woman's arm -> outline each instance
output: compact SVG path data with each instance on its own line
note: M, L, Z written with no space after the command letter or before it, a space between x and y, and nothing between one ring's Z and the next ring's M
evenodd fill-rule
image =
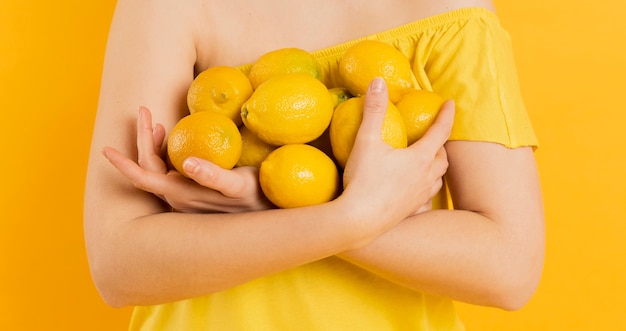
M477 142L451 141L446 146L450 165L446 176L456 210L434 210L411 217L363 248L344 253L342 257L381 276L411 288L446 296L462 301L476 304L500 307L504 309L518 309L531 297L538 283L543 265L544 243L543 206L532 148L509 149L497 144Z
M532 147L510 149L495 143L456 140L448 142L446 146L450 165L446 176L455 210L435 210L410 217L366 247L342 254L344 258L377 274L408 287L476 304L512 309L522 307L534 292L540 278L544 255L544 217L538 176ZM515 72L511 69L515 64L507 46L508 36L495 30L487 31L477 29L467 35L456 33L429 44L433 56L423 58L419 66L433 89L457 100L461 112L480 115L482 108L493 104L516 108L521 100ZM435 13L460 7L477 6L493 10L493 4L487 0L474 1L456 0L440 2L431 1ZM460 38L472 41L459 44L454 43ZM467 113L462 113L459 117L468 117ZM518 108L512 111L526 111Z
M401 221L430 197L430 190L441 185L440 178L447 168L447 161L441 149L450 132L454 109L445 112L427 140L422 145L400 150L391 149L379 137L387 99L386 89L368 94L362 129L357 138L354 149L368 152L355 152L344 193L335 201L321 205L297 209L225 214L193 214L173 213L158 197L139 188L160 192L172 183L161 167L151 168L154 163L141 161L157 158L157 148L150 141L150 134L160 138L185 112L184 95L193 78L196 61L196 36L202 19L193 5L183 6L172 0L120 0L113 22L106 57L96 124L94 130L86 187L84 228L87 252L93 279L105 301L114 306L156 304L202 295L237 285L250 280L362 246ZM137 109L142 105L150 107L156 121L163 123L163 128L143 130L152 126L144 109L139 117L139 132L136 132ZM380 188L368 193L368 188L379 188L386 185L404 188L403 193L391 199ZM408 180L399 174L409 171L418 163L424 172ZM213 177L205 172L211 167L200 167L195 175L199 178ZM367 162L384 159L390 162Z
M330 224L331 220L340 215L333 205L324 206L314 219L302 211L273 211L263 214L237 215L188 215L168 212L170 208L152 194L137 189L125 176L118 172L100 152L108 145L137 161L137 136L135 126L139 105L149 106L156 120L168 131L186 113L185 102L186 90L193 79L196 60L195 36L199 28L193 25L203 21L193 4L182 6L174 1L163 0L151 1L119 1L108 42L99 104L90 157L85 199L85 237L89 261L94 280L105 300L113 306L160 303L212 292L250 279L338 252L353 244L336 223Z
M187 298L228 288L253 279L336 254L347 249L363 246L399 222L430 197L441 185L440 177L448 166L442 146L450 131L453 115L451 106L438 120L425 139L431 143L404 150L393 150L382 141L380 134L387 97L385 93L378 95L368 94L362 127L355 143L355 149L369 153L354 153L346 168L350 175L345 179L346 187L342 195L331 203L298 209L277 209L260 212L223 214L189 214L160 212L131 218L104 208L117 199L117 193L108 192L88 182L86 202L85 231L90 265L94 279L106 301L113 306L162 303ZM148 172L118 152L108 148L107 156L119 171L140 187L160 189L161 182L152 178L168 175ZM413 167L396 165L420 163L423 176L408 182L401 174ZM123 209L140 205L145 202L125 194L126 201L118 206ZM380 190L384 183L395 191L402 190L390 202L388 192ZM200 167L199 178L206 168Z

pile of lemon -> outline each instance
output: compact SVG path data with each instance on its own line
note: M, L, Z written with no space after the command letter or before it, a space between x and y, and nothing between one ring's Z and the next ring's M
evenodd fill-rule
M259 167L259 183L266 197L279 208L291 208L317 204L333 200L341 191L342 186L340 174L350 154L362 117L364 96L371 80L376 77L385 78L389 93L389 104L382 131L382 139L393 148L403 148L419 139L432 123L444 100L435 93L419 89L408 58L391 45L378 41L367 40L356 43L347 49L339 63L339 86L326 86L323 82L323 71L316 58L309 52L296 48L280 49L266 53L254 63L247 74L235 67L223 66L209 68L198 75L189 87L187 99L190 114L180 120L172 130L167 142L168 156L173 166L185 176L181 163L189 156L202 157L226 169L244 166Z

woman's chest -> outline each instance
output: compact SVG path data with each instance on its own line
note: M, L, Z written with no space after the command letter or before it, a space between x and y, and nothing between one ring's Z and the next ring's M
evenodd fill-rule
M352 1L288 2L264 2L237 6L237 1L210 13L206 41L199 44L199 67L219 65L240 65L254 62L261 55L271 50L288 47L296 47L311 51L321 49L389 29L425 17L427 10L420 7L419 2L402 0L384 4Z

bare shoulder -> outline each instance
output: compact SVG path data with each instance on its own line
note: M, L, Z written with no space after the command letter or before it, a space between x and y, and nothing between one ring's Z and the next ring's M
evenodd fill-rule
M484 8L495 12L495 6L491 0L405 0L396 0L392 8L381 10L387 14L387 20L396 25L400 24L404 24L455 10L466 8ZM378 13L375 15L379 16L382 15Z
M422 1L422 4L424 9L423 13L427 16L430 16L458 9L474 7L477 8L483 8L488 9L495 12L495 7L492 0L446 0L442 1L432 0Z
M197 56L197 47L200 37L203 33L201 23L204 21L200 10L204 0L191 0L181 3L174 0L119 0L113 18L108 40L101 90L102 96L100 102L101 108L117 111L132 109L133 118L138 105L150 106L160 122L165 121L159 114L170 114L169 122L174 121L179 114L172 112L172 108L180 109L186 88L193 77ZM168 91L171 93L162 93L158 91Z
M154 37L161 39L175 33L187 33L185 40L192 40L197 34L195 30L201 28L198 23L204 20L202 8L206 0L190 0L182 3L175 0L119 0L116 7L111 31L112 35L120 30L126 31L120 33L124 34L149 31L160 33Z
M431 1L431 2L440 4L447 7L446 9L451 10L462 8L474 7L490 9L495 11L495 7L492 0L447 0L445 1Z
M202 8L207 0L191 0L180 2L173 0L118 0L111 27L109 38L113 43L120 42L126 47L150 50L153 54L170 54L175 49L194 55L200 39L206 28L204 12ZM116 49L115 53L123 53Z

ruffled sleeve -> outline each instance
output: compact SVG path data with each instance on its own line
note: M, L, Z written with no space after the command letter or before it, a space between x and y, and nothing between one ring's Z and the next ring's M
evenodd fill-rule
M435 24L419 38L416 39L414 58L412 59L414 72L422 88L434 91L446 98L455 100L457 110L451 140L463 140L493 142L512 148L523 146L537 147L537 140L521 96L510 38L493 12L484 11L478 16L474 10L473 15L468 15L466 19L459 19L459 15L447 21L445 15L440 16L441 24Z

